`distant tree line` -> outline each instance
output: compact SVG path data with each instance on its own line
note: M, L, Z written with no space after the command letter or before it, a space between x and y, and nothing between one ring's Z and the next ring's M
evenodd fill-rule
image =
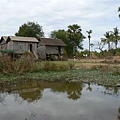
M65 55L69 57L78 56L84 56L84 54L87 54L87 56L90 56L91 53L90 48L92 47L96 48L95 49L94 55L95 54L98 56L103 56L103 58L106 54L109 55L113 55L120 54L120 47L119 49L118 44L120 41L120 33L118 27L113 28L113 31L109 31L105 32L104 37L100 39L100 43L99 41L96 43L90 43L91 36L92 30L86 31L88 34L89 45L89 49L87 50L85 50L80 53L80 52L78 51L83 50L83 41L86 37L83 35L81 26L77 24L72 24L67 27L67 30L62 29L56 30L51 31L50 36L51 38L58 39L62 39L67 46L65 48L65 52L64 50ZM21 27L20 25L18 32L15 33L16 36L33 37L37 38L44 37L44 33L42 27L36 22L26 22L28 23L24 23ZM120 19L120 8L119 6L118 11L119 14L118 15ZM106 45L108 46L107 49L108 50L104 50ZM98 48L100 52L96 52L96 51Z
M82 34L82 30L81 27L77 24L72 24L74 25L70 25L69 24L68 29L67 31L63 30L55 30L51 32L50 37L56 39L62 39L65 43L67 45L65 49L65 52L66 56L70 56L69 57L74 55L74 56L76 55L76 51L79 49L77 48L82 49L83 49L83 45L82 43L85 38L86 37ZM41 27L38 23L31 22L27 22L29 23L26 23L19 27L19 29L17 33L14 34L17 36L32 37L34 37L38 39L38 38L43 37L44 37L44 33L42 29L42 25Z

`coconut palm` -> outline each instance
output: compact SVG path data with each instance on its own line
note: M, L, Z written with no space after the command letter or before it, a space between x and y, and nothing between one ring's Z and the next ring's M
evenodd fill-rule
M113 28L112 36L112 40L115 44L115 48L117 49L117 46L120 39L119 30L116 26L115 28Z
M112 33L109 31L105 33L104 36L106 38L101 38L101 42L105 43L103 44L108 44L108 50L110 50L110 43L112 40Z
M118 9L119 15L119 19L120 17L120 6Z
M68 37L70 41L71 45L72 43L73 49L73 54L75 57L76 53L77 48L82 49L83 49L83 44L82 43L84 38L85 40L85 36L82 34L82 30L81 27L77 24L72 24L74 25L69 25L68 27L67 34L68 32Z
M88 30L90 31L85 31L88 33L89 45L89 58L90 56L90 43L91 35L90 35L92 32L92 30Z

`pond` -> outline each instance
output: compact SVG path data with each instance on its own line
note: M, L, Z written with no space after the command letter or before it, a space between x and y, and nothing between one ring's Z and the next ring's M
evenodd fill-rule
M94 84L78 83L49 82L44 82L29 80L30 81L25 81L10 83L0 83L0 120L120 120L120 88L115 87L111 87L99 86Z

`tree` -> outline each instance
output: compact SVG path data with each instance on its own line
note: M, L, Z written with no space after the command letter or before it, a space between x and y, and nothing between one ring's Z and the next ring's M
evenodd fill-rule
M90 41L91 35L90 35L92 32L92 30L88 30L90 31L85 31L88 33L89 45L89 58L90 56Z
M108 50L110 50L110 43L112 40L112 33L109 31L105 33L104 36L106 38L101 38L101 42L105 43L103 44L108 44Z
M120 19L120 6L118 9L119 15L118 15Z
M53 31L52 31L50 35L52 37L50 38L55 38L63 40L66 45L65 49L65 53L69 56L71 55L72 51L71 52L72 47L69 41L68 40L68 36L66 31L64 30L56 30L58 31L55 30Z
M55 30L51 32L50 36L53 38L61 39L62 40L66 43L67 39L67 32L64 30L59 30L57 31Z
M81 33L82 31L81 27L79 25L75 24L71 25L69 25L68 28L67 33L68 31L68 36L69 44L70 42L73 48L73 55L75 56L77 48L78 46L79 49L83 49L83 44L82 43L84 38L85 40L85 36Z
M113 27L112 38L114 40L111 40L115 43L115 47L117 50L118 41L120 40L119 31L119 30L116 26L114 29Z
M100 51L102 55L103 56L104 56L104 52L103 54L104 50L103 51L105 44L103 42L99 42L99 41L93 45L97 48L94 48L100 50Z
M38 23L30 22L26 22L28 23L24 23L21 27L20 25L18 32L14 34L17 36L30 37L34 37L38 39L41 37L44 37L44 33L42 29L42 25L41 27Z

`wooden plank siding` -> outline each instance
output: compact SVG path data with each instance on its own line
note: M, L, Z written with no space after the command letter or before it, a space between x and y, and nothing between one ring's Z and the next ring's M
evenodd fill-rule
M37 54L37 48L38 40L34 38L33 39L30 37L20 37L16 36L18 37L14 36L9 36L6 42L7 44L7 49L10 50L14 50L14 53L18 53L22 54L23 53L26 51L28 51L33 52Z
M57 39L45 38L40 38L39 41L38 48L38 52L40 56L42 59L46 59L47 55L49 56L50 55L57 55L58 56L63 55L64 48L66 45L61 39Z

